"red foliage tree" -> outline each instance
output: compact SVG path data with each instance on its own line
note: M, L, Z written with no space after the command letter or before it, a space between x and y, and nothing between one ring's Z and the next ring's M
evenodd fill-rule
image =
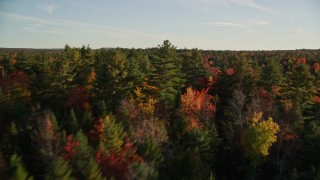
M138 163L143 161L143 160L140 156L136 154L136 148L130 143L126 143L119 152L118 152L111 150L107 153L105 154L102 149L99 149L97 153L96 154L96 160L99 164L101 168L102 174L108 178L112 177L112 176L116 179L123 180L128 179L130 175L130 165L133 163Z
M266 89L260 88L258 92L259 97L261 102L263 106L263 107L267 106L269 106L267 107L272 106L273 103L272 94L265 90Z
M314 66L314 71L317 72L320 70L320 66L319 63L315 63Z
M226 70L226 74L230 76L234 74L234 69L233 68L229 68L227 69Z
M22 71L15 71L10 74L10 80L14 82L12 83L15 83L20 84L18 85L24 89L28 89L31 81L30 80L29 76Z
M72 135L68 135L70 136L67 136L67 140L66 144L64 148L65 153L64 154L64 159L68 160L72 160L76 157L74 156L78 153L73 149L77 146L79 146L79 142L77 141L73 141L73 139Z
M89 99L88 93L86 89L82 87L74 87L76 88L69 89L67 95L68 93L67 99L65 102L65 106L68 107L77 107L81 108L86 111L90 110Z

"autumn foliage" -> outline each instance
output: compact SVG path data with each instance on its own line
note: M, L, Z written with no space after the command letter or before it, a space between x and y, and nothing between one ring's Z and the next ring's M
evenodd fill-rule
M320 64L320 50L240 51L223 51L190 49L178 49L167 40L163 44L153 48L141 49L112 48L92 49L90 47L72 48L66 45L64 50L58 49L43 50L29 49L0 49L0 179L118 179L122 180L135 179L289 179L319 179L320 175Z
M269 154L269 150L273 143L277 142L277 138L276 133L278 133L280 129L279 125L274 122L272 118L268 118L267 120L262 120L262 113L255 113L253 118L250 120L248 120L248 127L245 132L245 138L243 142L245 145L245 154L251 159L254 164L257 164L261 162L261 158L265 157Z
M73 136L72 135L68 135L67 137L67 141L65 146L64 149L64 159L69 160L73 160L75 158L77 153L74 148L78 146L79 146L79 142L73 140Z
M209 88L199 91L195 90L190 87L186 89L186 93L181 96L182 112L187 116L188 122L188 127L187 129L197 128L201 128L204 122L213 120L215 110L215 106L213 103L214 96L208 94L208 92Z
M118 151L111 150L106 153L101 149L98 150L96 154L96 160L100 166L102 171L103 175L109 178L113 176L114 178L122 180L128 179L130 176L130 166L134 163L138 163L144 161L141 157L136 154L136 148L130 143L125 143L121 150L117 152Z

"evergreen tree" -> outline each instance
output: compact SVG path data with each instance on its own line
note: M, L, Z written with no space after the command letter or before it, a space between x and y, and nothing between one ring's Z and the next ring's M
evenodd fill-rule
M164 118L166 115L166 110L173 106L175 97L177 93L181 88L184 81L181 71L181 59L178 55L174 46L166 39L161 46L159 45L158 49L151 55L150 60L153 67L152 75L151 73L150 78L150 84L155 86L158 88L156 94L159 102L163 111Z
M283 69L278 59L272 58L271 60L267 61L267 65L266 66L262 68L262 75L261 80L263 84L263 87L270 92L272 91L272 87L279 87L283 85L284 78Z
M53 160L52 167L46 176L45 180L56 180L54 179L66 180L73 179L71 175L72 173L71 167L69 165L67 161L65 161L63 157L58 157Z
M99 134L100 138L100 145L105 151L112 150L119 151L120 149L123 144L125 133L124 134L124 129L121 123L116 122L115 116L111 115L109 115L104 118L106 119L100 119L100 124L96 126L97 131L101 134Z
M131 171L130 178L134 179L149 180L158 180L159 178L159 174L156 169L152 166L148 165L150 164L145 163L141 162L143 163L133 163L133 165L131 165Z
M203 63L202 55L200 51L196 49L193 49L189 51L182 55L182 60L181 65L182 63L181 69L185 76L186 80L186 87L190 86L196 88L201 88L201 85L199 84L199 80L202 78L206 77L207 74L204 68Z
M94 161L93 156L93 150L91 146L89 145L87 137L83 134L81 130L76 134L75 141L76 141L78 145L73 148L76 153L74 160L71 160L71 164L73 165L74 171L77 174L82 178L85 179L101 179L101 173L97 163Z
M127 79L132 90L137 89L135 88L141 87L143 86L143 82L146 80L147 76L150 72L151 65L149 59L147 55L144 51L138 50L133 50L135 49L131 50L128 56L127 60L129 68L128 69L128 75Z
M68 121L68 129L70 133L75 134L79 129L78 121L75 113L73 109L73 107L70 112L70 115Z
M150 138L147 138L144 143L138 145L138 149L137 151L139 155L141 155L144 160L150 165L156 168L158 168L161 163L162 163L164 159L162 154L161 151L160 147Z
M182 112L181 109L181 93L179 90L176 96L174 108L172 116L170 119L170 123L168 125L168 133L169 137L172 142L177 143L183 138L185 134L185 130L187 127L187 122L186 118Z
M44 178L46 173L52 168L52 162L61 151L62 150L60 137L58 133L58 126L55 117L53 113L49 111L45 111L40 114L36 121L36 123L33 128L32 139L33 147L35 154L34 159L36 163L34 165L37 172L37 178Z
M291 94L291 96L296 103L301 104L302 107L308 103L312 100L313 93L315 89L314 88L314 83L313 85L314 79L310 72L305 64L301 64L299 65L293 69L293 71L288 74L288 78L289 82L288 81L287 89L285 89L290 96Z
M102 180L106 178L103 178L101 171L98 164L95 162L94 158L90 158L90 159L87 165L87 169L86 167L83 173L85 178L85 179L92 180Z
M104 61L98 64L96 75L96 79L94 87L94 91L98 100L105 100L107 107L113 110L117 107L122 99L127 95L128 91L131 87L130 83L127 81L128 71L128 66L125 55L119 48L106 54L105 53Z
M82 119L81 120L81 126L85 133L86 132L87 132L94 127L94 117L93 117L91 112L85 112Z
M292 105L292 108L290 110L290 114L287 118L294 123L295 127L301 127L306 119L309 119L309 117L305 117L303 116L304 112L311 108L312 100L315 91L314 80L314 79L310 72L305 64L299 64L292 69L292 71L287 74L286 83L284 89L283 87L282 99L289 101Z
M13 173L11 177L12 180L19 180L26 179L30 179L30 180L34 178L30 177L29 177L28 173L25 168L21 159L18 155L14 154L10 157L10 165L13 171Z

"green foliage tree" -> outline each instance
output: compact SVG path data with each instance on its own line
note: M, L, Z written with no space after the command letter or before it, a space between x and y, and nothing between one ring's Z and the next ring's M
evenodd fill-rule
M147 139L146 139L144 143L138 145L138 151L137 149L138 154L142 156L145 161L150 165L157 168L163 162L164 158L161 151L160 147L154 142L153 141L153 140L149 138Z
M85 178L85 179L92 180L101 180L105 179L102 175L101 171L98 164L95 162L94 158L90 158L90 159L87 165L88 167L86 169L85 168L83 173Z
M96 81L94 87L94 91L96 94L96 98L100 100L104 100L106 103L108 108L114 109L127 94L129 89L131 88L130 83L128 84L127 80L128 72L128 66L125 54L119 48L115 50L105 54L104 60L99 65L97 69L96 76Z
M185 134L185 130L187 127L187 122L186 118L182 112L181 109L181 93L182 92L178 91L175 99L175 103L172 116L170 119L168 126L168 134L171 142L177 143L181 141Z
M135 179L148 180L155 180L159 179L159 175L157 170L152 166L146 163L133 163L133 165L131 167L131 178Z
M36 177L44 178L46 173L52 168L52 163L53 161L61 151L62 147L61 144L61 140L58 131L58 126L54 114L50 111L45 111L39 114L34 125L32 135L32 139L33 149L35 153L34 159L36 163L34 168L36 168L38 173Z
M314 82L314 78L308 70L306 65L304 64L300 64L295 67L294 67L292 71L288 72L286 80L286 84L284 88L283 99L289 100L292 104L290 115L288 118L289 119L295 124L295 127L301 127L304 123L305 119L308 119L308 117L303 117L303 115L304 111L309 109L312 102L312 99L314 95L315 89Z
M256 90L258 81L260 80L260 69L258 65L257 67L257 62L255 62L251 59L246 58L242 58L238 56L233 56L235 57L231 57L228 61L228 65L227 66L233 69L234 73L229 75L226 71L220 74L217 85L216 86L220 89L225 89L221 93L228 93L226 94L228 98L232 95L232 92L236 89L243 89L244 94L250 97L253 96L253 92ZM221 95L218 97L226 97Z
M71 109L69 118L68 119L68 127L67 131L68 129L70 133L75 134L77 134L75 133L79 130L79 126L77 118L75 113L73 109Z
M203 59L202 55L200 51L196 49L192 49L191 51L187 51L186 53L182 54L181 69L181 70L184 74L186 79L186 84L185 82L186 87L190 87L189 86L196 88L204 88L206 87L202 87L200 83L199 85L199 80L206 77L208 73L205 70L203 64Z
M22 158L15 154L13 154L10 158L10 165L13 171L13 173L11 177L12 180L17 180L26 179L30 180L34 178L28 175L28 173L25 168L21 159Z
M151 55L150 60L153 67L152 72L150 76L150 83L158 88L156 94L159 102L163 111L164 116L166 116L166 111L168 108L173 106L175 97L177 93L181 88L184 81L183 76L181 72L181 59L178 55L174 46L167 40L161 45L159 45L158 49Z
M75 146L74 149L76 153L75 157L71 162L74 172L82 178L87 179L101 179L102 175L100 169L98 165L95 161L93 157L93 150L91 146L89 145L87 137L85 136L81 130L79 131L78 131L75 137L75 141L77 142L78 146Z
M273 58L268 61L267 60L267 65L262 68L262 71L261 80L264 88L270 92L272 91L272 87L279 87L283 86L284 80L283 68L280 63L278 59Z
M151 65L148 55L143 51L134 49L129 52L127 60L128 67L128 73L127 80L132 90L133 90L139 87L143 87L143 82L145 82L149 73L150 73Z
M186 93L180 97L176 97L176 103L175 107L176 111L173 119L171 120L172 124L170 124L171 132L171 139L177 147L177 151L176 159L172 160L176 162L174 166L179 166L176 179L203 179L209 177L212 168L215 164L214 156L220 143L215 127L213 125L213 112L214 108L210 102L211 97L208 96L206 91L193 91L192 88L188 88ZM187 116L187 119L183 116ZM208 108L210 106L213 108Z
M119 151L121 148L123 144L125 134L124 129L121 123L116 122L115 116L111 115L109 115L104 118L106 119L100 119L100 124L96 126L97 129L100 134L100 145L105 151L112 150Z
M52 167L46 176L45 180L52 180L59 179L64 180L75 179L72 176L72 172L71 168L68 163L69 162L65 161L63 157L58 157L53 160L53 164Z

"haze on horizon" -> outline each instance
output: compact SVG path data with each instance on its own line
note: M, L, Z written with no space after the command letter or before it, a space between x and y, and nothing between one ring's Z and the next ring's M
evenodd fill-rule
M112 47L137 48L155 47L166 39L179 48L193 48L219 50L272 50L295 49L320 49L320 0L314 0L193 0L106 0L13 0L0 0L0 47L13 48L63 48L65 44L75 47L79 47L83 45L88 45L92 48Z

